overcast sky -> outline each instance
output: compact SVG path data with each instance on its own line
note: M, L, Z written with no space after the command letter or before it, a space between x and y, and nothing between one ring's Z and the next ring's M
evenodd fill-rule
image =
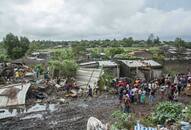
M173 40L177 37L181 37L188 40L191 40L191 0L0 0L0 40L8 33L10 32L20 36L26 36L30 39L59 40L71 40L92 39L119 38L132 36L136 39L146 39L151 32L163 39Z

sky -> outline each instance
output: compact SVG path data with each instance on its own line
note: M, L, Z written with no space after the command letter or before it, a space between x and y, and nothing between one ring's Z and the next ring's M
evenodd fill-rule
M191 0L0 0L0 40L2 40L5 35L11 32L16 35L21 36L25 36L32 40L79 40L110 39L128 37L132 37L135 39L147 39L149 34L153 33L154 35L159 37L164 40L173 40L177 37L180 37L186 40L191 40Z

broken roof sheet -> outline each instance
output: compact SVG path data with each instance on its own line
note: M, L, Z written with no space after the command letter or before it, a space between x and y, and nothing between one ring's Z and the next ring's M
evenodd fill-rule
M86 89L89 84L91 87L95 87L94 86L99 80L99 79L103 72L102 73L102 69L94 69L80 68L77 72L76 78L77 80L77 85L80 86L80 87Z
M25 104L26 96L28 90L31 85L32 84L29 83L25 84L17 84L6 86L2 88L0 88L0 107L5 107L10 106L21 105Z
M99 66L108 67L116 67L118 65L114 62L109 60L107 61L98 61L99 65Z
M148 66L155 67L161 67L161 65L159 63L152 60L121 60L121 62L122 62L128 66L129 67L144 67Z
M89 65L93 64L97 64L97 62L95 61L90 62L80 63L80 66Z
M84 66L89 65L98 64L100 68L101 67L103 66L104 67L115 67L118 65L114 62L109 60L107 61L94 61L82 63L81 62L80 66Z
M153 60L144 60L143 62L148 64L149 65L155 67L160 66L162 65L157 62Z

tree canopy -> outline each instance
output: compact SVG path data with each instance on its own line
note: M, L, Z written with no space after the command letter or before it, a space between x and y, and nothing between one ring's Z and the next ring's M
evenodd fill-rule
M20 39L16 36L11 33L9 33L9 35L8 33L4 39L3 37L3 40L4 46L7 52L7 55L12 59L17 59L23 57L29 48L30 40L29 42L28 38L24 37L20 37Z
M61 49L63 50L58 50L54 52L53 53L52 59L50 60L48 64L49 64L49 67L53 77L59 77L70 78L75 76L76 74L76 73L78 66L74 59L75 58L72 49Z

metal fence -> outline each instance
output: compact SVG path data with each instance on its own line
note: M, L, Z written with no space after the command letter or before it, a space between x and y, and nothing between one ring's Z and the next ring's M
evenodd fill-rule
M144 126L138 123L137 123L135 127L134 126L134 130L157 130L157 128L148 127L144 127Z

